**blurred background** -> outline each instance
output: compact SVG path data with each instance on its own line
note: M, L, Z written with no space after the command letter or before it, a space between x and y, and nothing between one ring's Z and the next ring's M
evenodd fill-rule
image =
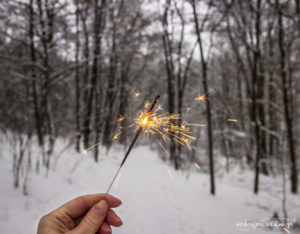
M271 218L284 223L282 227L255 227L248 231L253 233L300 232L299 209L299 172L300 96L300 0L254 0L250 1L224 0L52 0L0 0L0 145L0 199L0 223L5 233L34 233L40 217L75 196L93 192L105 192L134 136L135 116L160 94L159 107L165 113L179 115L173 120L175 125L188 128L189 134L197 139L182 143L171 137L167 140L156 134L149 137L141 136L132 152L132 156L111 192L121 198L126 206L121 208L125 226L115 233L239 233L243 231L239 222L257 222ZM141 213L146 214L147 220L141 219ZM153 200L145 205L144 200Z

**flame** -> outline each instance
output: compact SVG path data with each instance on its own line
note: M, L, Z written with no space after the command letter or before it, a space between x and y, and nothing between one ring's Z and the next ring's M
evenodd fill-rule
M148 117L145 117L142 122L142 125L146 125L148 121Z

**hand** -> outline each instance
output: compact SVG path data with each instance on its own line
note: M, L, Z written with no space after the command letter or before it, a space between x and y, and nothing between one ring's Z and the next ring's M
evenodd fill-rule
M122 203L120 200L110 195L105 196L105 194L94 194L79 197L72 200L41 218L40 222L39 222L37 234L60 234L64 233L75 234L93 234L97 233L102 234L111 234L111 225L117 227L122 226L122 221L115 213L111 208L119 207Z

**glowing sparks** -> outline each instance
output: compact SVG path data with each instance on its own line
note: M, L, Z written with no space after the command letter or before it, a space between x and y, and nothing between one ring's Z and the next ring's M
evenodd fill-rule
M191 132L188 126L190 124L185 121L180 122L180 115L176 114L160 113L158 112L162 112L162 108L160 106L158 111L157 109L150 115L144 110L139 112L136 118L134 119L135 123L135 128L137 131L141 125L143 128L143 132L149 137L152 135L160 135L165 142L168 140L173 140L184 146L191 150L191 144L193 140L197 139L191 135Z
M141 92L137 91L135 92L134 93L134 97L136 98L140 96L141 94Z
M147 101L146 101L144 105L145 109L146 108L150 107L151 103Z
M199 93L198 96L193 100L197 101L201 101L206 103L206 99L207 101L208 99L207 93L206 93L202 95Z
M290 233L289 229L288 229L285 227L283 227L283 229L285 232Z
M125 120L124 116L120 115L117 121L118 122L123 122L121 121Z
M86 155L88 151L100 144L100 142L97 143L82 151L83 154Z
M149 118L145 117L142 122L142 125L146 125L148 121L148 119Z
M187 125L193 126L204 127L207 125L203 124L193 124L187 123Z
M196 168L200 170L201 169L198 163L195 162L193 163Z
M123 128L121 127L120 127L118 132L113 136L112 140L117 140L120 136L122 133L121 129Z
M238 120L237 119L233 119L229 118L228 120L227 118L227 121L232 122L238 122Z

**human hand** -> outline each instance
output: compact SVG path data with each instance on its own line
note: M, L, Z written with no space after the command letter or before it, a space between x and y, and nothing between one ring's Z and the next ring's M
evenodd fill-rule
M122 226L122 221L115 213L111 208L119 207L122 203L120 200L110 195L105 196L105 194L94 194L92 195L87 195L78 197L72 200L46 215L42 217L39 223L38 228L37 234L60 234L64 233L75 234L93 234L97 233L102 234L111 234L111 225L117 227Z

